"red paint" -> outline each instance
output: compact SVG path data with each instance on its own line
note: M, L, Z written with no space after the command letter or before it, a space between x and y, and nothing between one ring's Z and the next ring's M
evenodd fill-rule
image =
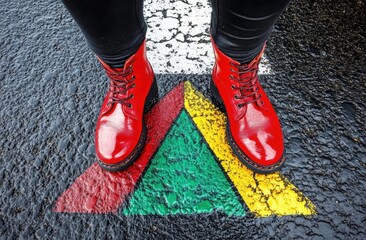
M148 131L147 140L146 144L139 158L128 168L121 172L112 173L101 169L99 165L95 163L83 174L77 178L70 188L65 191L58 199L55 204L54 211L59 212L97 213L106 213L111 212L115 213L119 207L134 188L135 185L149 161L157 149L176 118L183 107L183 82L156 104L146 115L145 119Z
M213 70L212 77L214 84L218 90L219 94L218 99L222 99L226 109L230 128L229 130L228 139L237 157L252 170L257 172L264 173L274 172L283 164L284 160L283 155L284 151L283 136L279 120L275 111L272 106L270 101L260 84L257 74L259 65L264 48L249 64L242 64L230 58L220 51L213 42L213 46L215 55L216 62Z

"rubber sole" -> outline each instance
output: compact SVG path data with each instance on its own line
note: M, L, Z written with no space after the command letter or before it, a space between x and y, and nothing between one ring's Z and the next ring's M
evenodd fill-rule
M118 163L114 164L107 164L103 162L97 158L97 161L101 168L107 171L112 172L116 172L121 171L129 167L132 163L136 161L140 155L145 145L146 140L147 136L147 130L146 125L144 119L143 121L143 127L141 135L137 145L128 157L127 157L122 161ZM153 83L146 99L144 109L144 113L145 113L150 110L153 105L158 101L158 90L157 83L155 77L154 78Z
M249 158L239 147L234 140L230 131L230 125L228 121L227 120L226 127L226 133L227 139L234 153L243 164L251 170L257 173L263 174L267 174L275 172L279 170L283 165L285 161L285 159L283 155L280 160L280 161L275 164L267 166L263 166L256 163ZM210 84L211 98L213 103L222 111L227 115L227 113L221 97L217 88L214 83L212 79L211 80Z

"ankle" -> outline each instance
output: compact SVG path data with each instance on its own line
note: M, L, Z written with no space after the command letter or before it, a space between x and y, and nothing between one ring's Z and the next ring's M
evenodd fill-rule
M129 59L131 55L119 56L102 56L98 55L98 58L108 65L112 68L123 68L125 64L125 62Z

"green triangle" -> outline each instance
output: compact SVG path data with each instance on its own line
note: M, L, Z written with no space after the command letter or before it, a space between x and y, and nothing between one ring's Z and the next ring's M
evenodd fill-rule
M130 199L128 207L123 210L123 214L128 215L144 215L153 214L158 215L181 214L208 213L214 211L220 211L224 212L228 215L243 216L246 214L241 202L238 199L231 186L206 144L184 110L180 115L165 139L162 145L155 156L137 188Z

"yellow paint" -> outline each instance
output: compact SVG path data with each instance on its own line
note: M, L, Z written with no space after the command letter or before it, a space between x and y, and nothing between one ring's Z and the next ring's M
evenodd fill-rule
M185 107L212 150L217 157L223 168L237 189L239 193L249 208L256 216L261 217L272 215L308 215L315 214L315 207L310 200L306 197L282 175L278 172L266 175L256 174L244 166L233 153L226 139L225 130L226 116L198 91L194 89L190 83L186 81L185 86L184 101Z

